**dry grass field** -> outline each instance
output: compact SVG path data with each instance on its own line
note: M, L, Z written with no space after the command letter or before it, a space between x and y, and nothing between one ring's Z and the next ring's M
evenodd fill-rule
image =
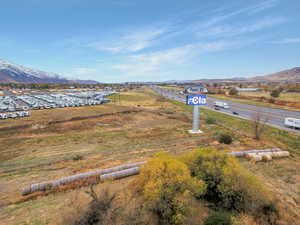
M278 100L289 101L300 101L300 93L281 93L279 97L277 98ZM259 92L241 92L240 95L245 96L262 97L270 98L270 92L266 92L263 91Z
M74 174L131 162L141 161L147 159L157 152L168 152L175 155L179 155L200 147L213 147L221 151L232 151L278 147L293 153L290 158L276 160L254 164L242 159L241 163L260 177L270 188L272 193L277 196L288 217L281 223L288 225L290 221L300 221L299 195L300 185L299 163L300 140L299 136L273 128L268 127L261 141L256 141L251 138L251 122L214 112L203 110L201 119L203 135L193 135L186 133L191 126L191 108L182 104L161 98L149 89L121 93L120 102L94 106L33 111L31 117L13 120L0 121L0 224L6 225L13 224L66 224L63 219L74 212L74 206L78 211L91 199L83 192L89 188L85 187L78 189L68 189L45 195L41 194L35 195L31 198L25 198L21 196L21 189L32 183L55 179ZM123 199L126 195L126 187L133 178L127 178L105 184L98 184L96 188L100 193L105 187L113 191L124 192ZM233 136L234 140L231 145L219 144L218 135L225 132ZM223 126L216 124L208 124L204 121L209 117L215 117L218 122L222 122ZM202 217L206 215L208 208L204 208Z
M279 97L275 99L272 100L271 96L270 96L269 92L242 92L238 95L232 96L233 95L215 94L211 95L211 97L214 97L219 99L228 100L241 103L253 105L269 107L274 108L291 110L300 111L300 93L281 93Z

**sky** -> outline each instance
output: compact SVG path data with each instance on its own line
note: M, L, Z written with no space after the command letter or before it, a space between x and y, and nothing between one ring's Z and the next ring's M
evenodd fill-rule
M186 80L209 78L247 77L267 74L300 66L300 0L201 0L60 0L0 0L0 58L25 66L49 72L53 72L68 78L85 79L91 79L103 82L149 81Z

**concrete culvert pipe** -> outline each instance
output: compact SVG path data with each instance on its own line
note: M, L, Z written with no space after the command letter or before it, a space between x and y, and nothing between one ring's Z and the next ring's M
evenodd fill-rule
M258 153L261 157L262 155L262 160L269 161L273 160L272 159L272 152L268 152L270 153Z
M39 191L44 191L51 188L56 187L72 182L89 178L89 177L106 174L113 173L119 171L137 167L146 163L146 160L142 162L127 164L118 166L106 169L104 169L78 174L66 177L56 180L47 182L43 182L30 185L30 187L24 188L22 191L22 195L26 195Z
M262 156L255 154L257 155L252 155L251 157L251 161L256 162L257 162L262 160Z
M132 168L111 173L102 175L100 176L100 180L104 181L107 180L111 180L124 178L129 176L136 175L139 173L140 169L139 167L135 167L133 168Z
M279 152L275 152L272 154L273 158L279 158L291 156L289 155L291 154L287 151L281 151Z
M241 157L244 156L249 153L253 153L268 152L277 152L282 150L279 148L274 148L272 149L256 150L241 151L237 152L232 152L228 153L229 155L237 157Z

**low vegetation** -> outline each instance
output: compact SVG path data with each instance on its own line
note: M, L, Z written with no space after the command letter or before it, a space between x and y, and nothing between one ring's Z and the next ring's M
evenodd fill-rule
M207 218L204 223L204 225L231 225L232 223L231 215L227 213L221 212L216 212L207 217Z
M236 88L232 88L231 90L230 88L229 95L238 95L238 90Z
M130 182L128 191L125 195L131 196L130 201L135 202L136 207L132 207L129 211L125 211L127 202L118 200L124 198L124 193L120 192L111 195L107 191L97 194L91 187L91 191L87 192L92 198L84 212L74 218L70 225L119 224L127 224L126 219L126 215L131 215L131 224L140 224L179 225L187 224L220 225L232 225L235 217L236 218L241 214L249 216L260 225L275 225L280 218L279 211L272 202L272 198L269 194L267 189L258 178L241 166L237 160L211 148L207 149L198 149L190 153L175 157L164 153L157 154L152 158L148 162L137 177ZM201 220L196 220L197 214L203 214ZM138 208L140 213L135 212ZM256 217L257 213L262 216ZM149 214L151 218L149 222Z
M221 134L219 138L219 143L230 144L231 144L233 140L232 139L231 135L229 134L224 133L226 134Z
M270 92L271 97L276 98L278 98L280 95L281 91L279 89L275 89Z
M217 119L213 117L207 117L206 119L206 123L209 124L216 124L217 123Z
M160 154L153 158L142 171L135 184L137 192L141 194L149 208L153 212L158 216L160 224L164 225L173 224L183 224L188 214L188 205L187 203L188 195L200 196L204 194L206 190L206 184L201 180L191 177L188 167L183 163L165 154Z

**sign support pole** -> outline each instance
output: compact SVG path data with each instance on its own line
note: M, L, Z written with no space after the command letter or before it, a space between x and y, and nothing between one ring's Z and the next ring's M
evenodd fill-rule
M189 133L193 134L197 134L204 133L200 130L199 129L200 121L199 116L200 118L199 111L199 105L194 105L193 108L193 125L192 130L189 130Z

